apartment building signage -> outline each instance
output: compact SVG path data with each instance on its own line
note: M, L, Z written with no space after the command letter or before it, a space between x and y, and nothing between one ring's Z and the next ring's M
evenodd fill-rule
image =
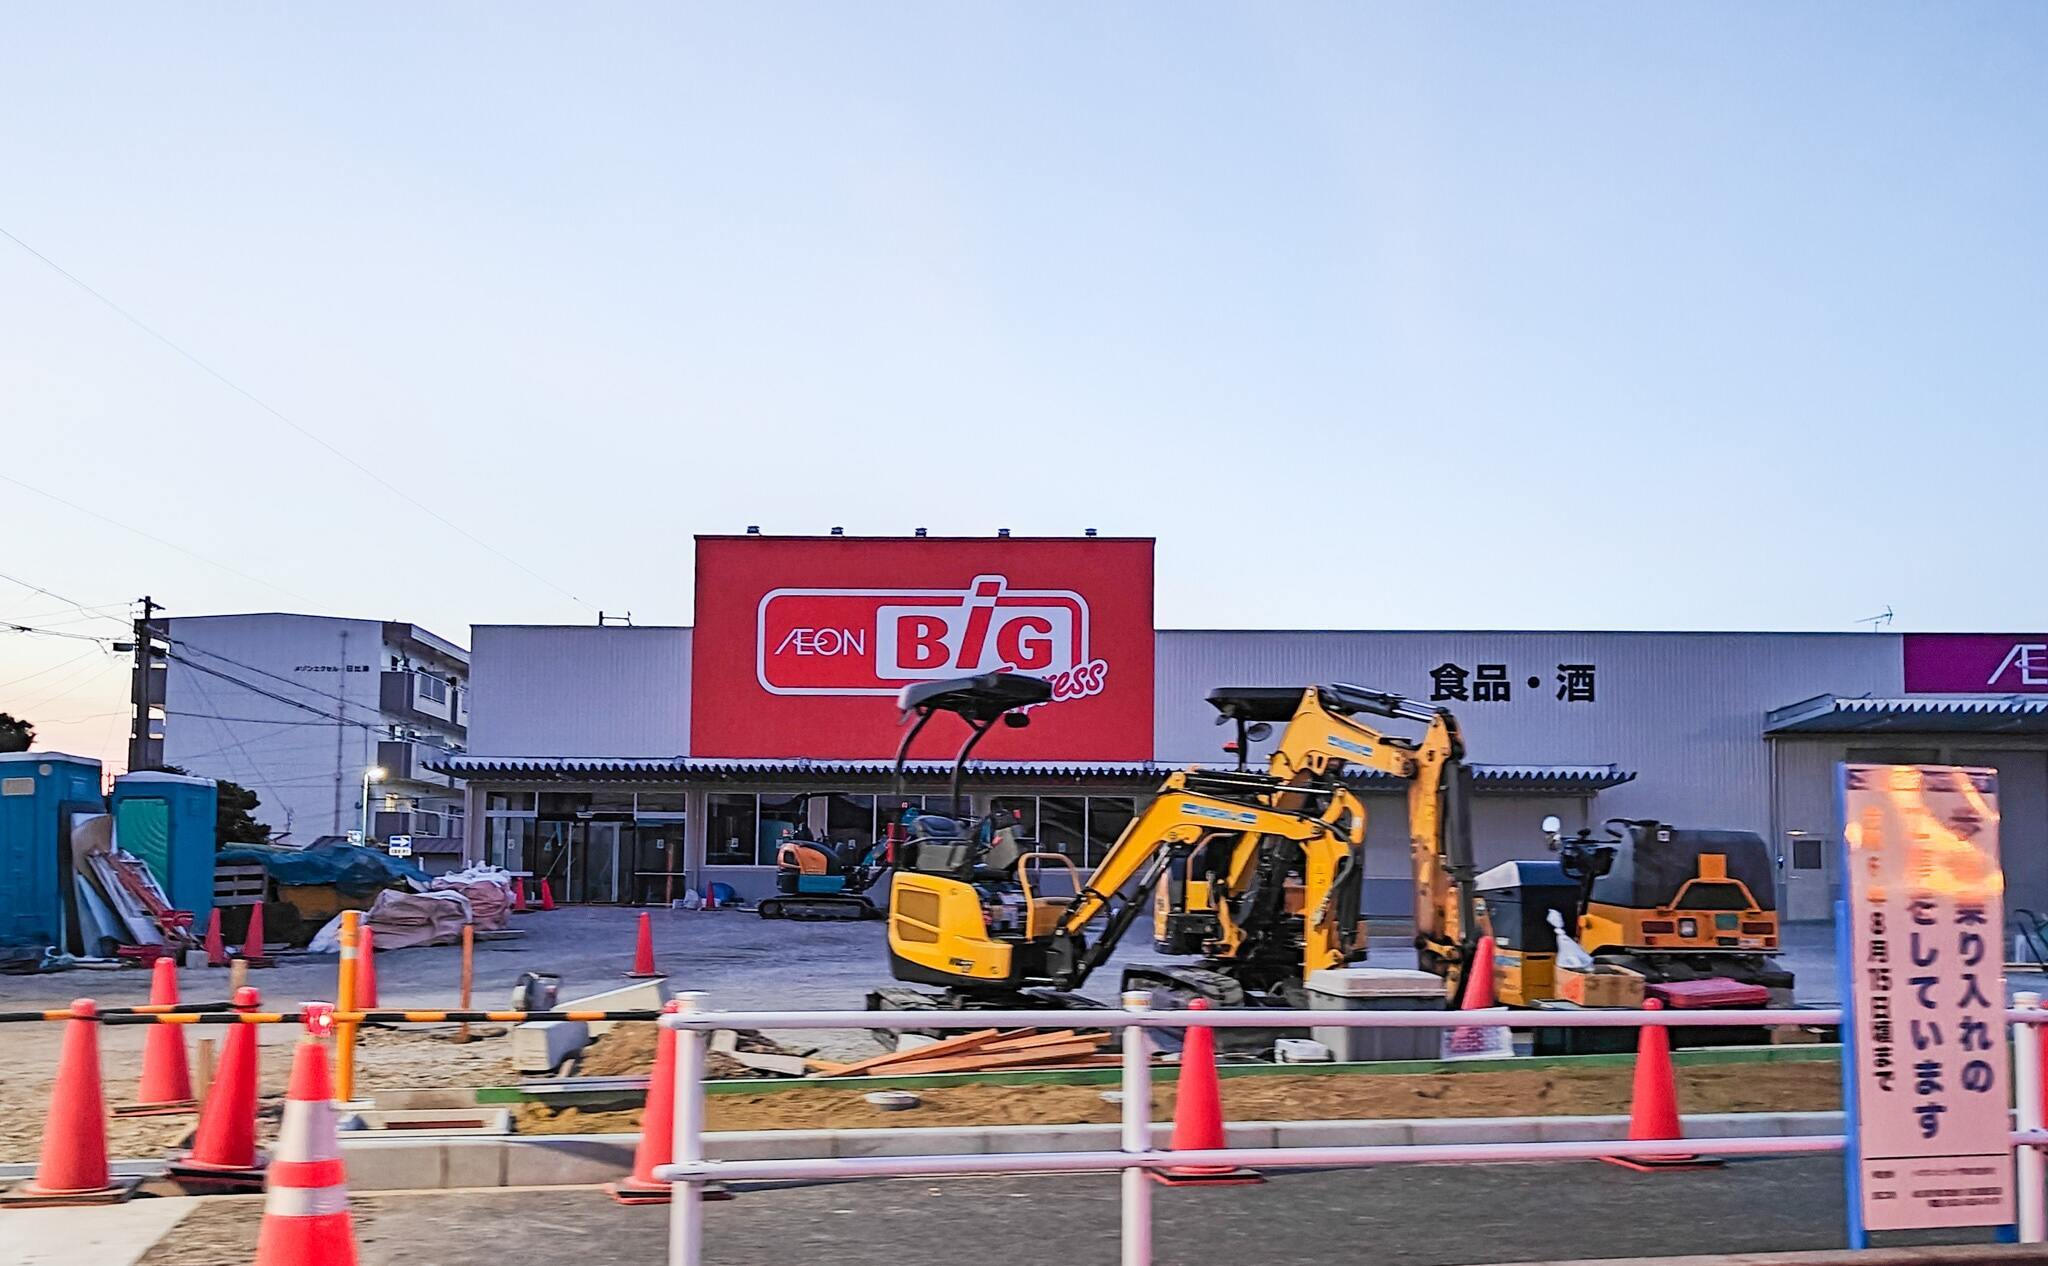
M698 538L692 685L691 754L709 756L872 758L890 755L900 736L894 700L904 685L1002 670L1030 673L1052 683L1054 701L1034 711L1029 728L993 733L976 754L995 760L1149 760L1152 741L1152 542L1148 540L1048 538L781 538L749 536ZM936 757L949 745L937 732L915 754Z

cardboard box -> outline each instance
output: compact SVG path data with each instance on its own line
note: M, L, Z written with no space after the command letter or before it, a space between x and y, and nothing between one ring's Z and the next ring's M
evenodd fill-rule
M1585 1007L1641 1007L1645 996L1645 979L1641 974L1626 968L1609 964L1597 964L1587 972L1561 969L1557 972L1559 995L1563 1000Z

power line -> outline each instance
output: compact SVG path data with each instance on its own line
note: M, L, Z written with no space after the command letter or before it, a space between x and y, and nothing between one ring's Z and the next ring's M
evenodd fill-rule
M537 581L571 599L586 610L593 609L579 597L456 523L313 431L293 419L243 387L82 280L2 226L0 234L126 320L235 393L423 513Z
M64 604L71 608L95 617L112 620L126 626L128 621L120 617L104 614L102 609L89 607L42 587L5 573L0 573L0 578Z
M210 666L202 664L175 652L170 652L168 658L198 672L221 679L273 700L341 725L355 726L367 730L377 730L383 727L326 712L314 706L288 697Z
M4 472L0 472L0 479L78 512L185 555L195 560L250 582L286 595L313 606L325 608L326 604L250 574L228 564L220 562L176 543L115 519L100 512L25 482Z
M44 636L97 643L110 647L115 639L108 637L97 637L90 635L7 622L0 622L0 630L31 635Z
M294 680L235 659L205 647L181 640L166 633L162 638L168 643L270 678L294 689L330 698L343 705L359 707L363 705L340 694Z
M22 683L80 662L94 654L95 650L88 650L73 658L0 684L0 689L7 689Z

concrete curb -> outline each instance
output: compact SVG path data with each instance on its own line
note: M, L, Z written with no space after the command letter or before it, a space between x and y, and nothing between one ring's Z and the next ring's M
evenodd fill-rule
M352 1191L376 1191L488 1187L592 1185L612 1180L631 1169L638 1134L490 1136L406 1132L400 1134L344 1133L341 1139ZM713 1132L705 1135L706 1153L712 1159L789 1159L936 1154L999 1154L1116 1149L1120 1132L1116 1124L1083 1124ZM1609 1140L1626 1138L1629 1119L1624 1115L1502 1118L1457 1118L1229 1123L1226 1143L1234 1147L1411 1145L1464 1143ZM1683 1117L1686 1136L1700 1139L1840 1134L1845 1124L1840 1112L1699 1114ZM115 1161L116 1174L154 1176L164 1173L163 1161ZM0 1181L31 1177L34 1165L0 1165ZM1160 1122L1152 1127L1155 1146L1167 1146L1172 1126Z
M444 1187L584 1185L609 1181L630 1170L638 1134L555 1136L343 1138L351 1189L365 1191ZM1116 1149L1120 1129L1114 1123L1058 1126L914 1127L876 1129L735 1131L706 1134L706 1154L713 1159L783 1159L934 1154L995 1154ZM1629 1118L1616 1115L1499 1118L1231 1123L1226 1142L1236 1147L1390 1145L1625 1139ZM1688 1137L1785 1136L1840 1133L1844 1126L1840 1112L1704 1114L1684 1117ZM1169 1143L1170 1124L1154 1125L1155 1146Z

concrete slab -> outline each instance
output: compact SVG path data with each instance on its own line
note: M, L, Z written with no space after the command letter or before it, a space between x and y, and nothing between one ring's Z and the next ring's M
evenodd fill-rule
M558 1009L572 1011L659 1010L672 996L667 979L661 977L573 999L558 1002ZM617 1026L614 1022L599 1021L588 1024L590 1036L601 1036Z
M1507 1142L1534 1142L1540 1140L1540 1118L1468 1118L1452 1119L1418 1120L1411 1122L1413 1143L1420 1145L1464 1144Z
M1630 1119L1621 1115L1547 1116L1538 1120L1540 1141L1561 1141L1612 1140L1626 1138Z
M439 1145L443 1160L444 1185L449 1188L495 1187L506 1185L505 1175L507 1151L504 1138L487 1138L457 1137L446 1140Z
M1394 1146L1412 1143L1412 1122L1400 1120L1375 1121L1326 1121L1270 1123L1274 1133L1274 1145L1283 1147L1342 1146Z
M197 1197L174 1197L131 1201L121 1205L75 1208L12 1210L5 1215L4 1230L7 1246L0 1255L19 1266L69 1266L86 1260L97 1266L133 1266L201 1203Z
M511 1058L515 1069L521 1073L538 1074L549 1073L587 1046L594 1026L580 1021L531 1021L514 1026L511 1033Z
M365 1134L345 1134L340 1137L350 1189L358 1191L381 1191L441 1188L445 1183L447 1167L444 1146L437 1141L415 1137L389 1137Z
M504 1183L508 1186L539 1186L596 1184L617 1179L631 1172L637 1135L584 1135L580 1136L535 1136L524 1139L516 1137L495 1141L505 1149Z
M990 1151L988 1130L980 1128L935 1127L916 1127L895 1129L859 1129L831 1132L832 1155L840 1157L982 1154Z

